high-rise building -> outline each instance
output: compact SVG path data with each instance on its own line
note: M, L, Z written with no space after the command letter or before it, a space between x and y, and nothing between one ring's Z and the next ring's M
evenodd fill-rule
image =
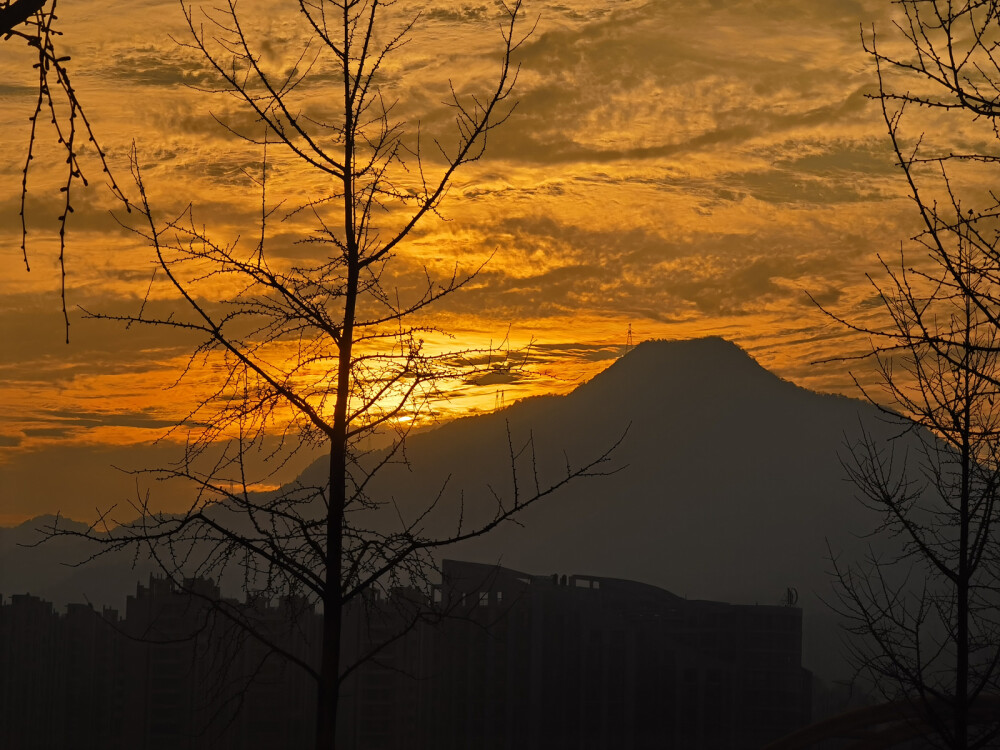
M339 746L351 750L558 750L674 748L686 750L752 750L809 722L809 675L801 666L802 611L792 606L747 606L685 599L644 583L594 576L537 576L495 566L445 560L440 583L425 591L403 586L354 600L345 612L341 664L349 672L340 687ZM322 619L302 598L241 602L223 597L214 582L192 578L179 585L153 576L128 599L125 614L73 604L61 615L47 603L25 594L0 603L0 745L25 749L60 747L144 750L249 750L310 748L314 735L315 686L307 672L284 657L290 654L304 664L318 664Z

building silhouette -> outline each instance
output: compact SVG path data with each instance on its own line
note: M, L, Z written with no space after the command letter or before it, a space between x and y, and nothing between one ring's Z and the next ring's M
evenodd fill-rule
M88 605L70 604L64 614L57 614L50 603L29 595L16 595L0 605L0 747L36 750L64 747L110 750L121 747L121 718L123 714L122 641L112 629L118 621L118 612L108 609L98 612Z
M427 723L421 730L427 748L687 748L755 748L809 722L810 674L801 667L801 609L778 606L744 606L684 599L659 588L631 581L593 576L534 576L496 567L445 560L439 596L444 610L455 614L428 631L424 696L434 708L421 712Z
M359 750L402 750L654 748L693 750L750 750L809 722L810 676L801 666L802 611L792 606L747 606L684 599L650 585L599 576L537 576L495 566L445 560L441 580L428 594L403 586L359 600L346 610L342 663L354 666L341 686L340 744ZM163 750L309 748L313 740L315 687L307 673L277 653L284 650L305 663L318 663L322 616L300 599L240 601L225 598L211 580L191 579L179 585L152 576L126 603L125 614L74 603L63 614L35 596L0 597L0 746L27 749L56 747ZM247 623L262 637L248 636Z

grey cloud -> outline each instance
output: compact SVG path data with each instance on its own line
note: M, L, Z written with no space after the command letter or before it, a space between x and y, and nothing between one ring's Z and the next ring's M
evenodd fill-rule
M41 438L51 438L60 439L70 437L75 433L75 429L69 425L65 427L37 428L26 428L24 432L26 436Z
M769 297L780 291L774 282L778 278L787 278L794 275L797 269L788 265L786 259L758 258L733 259L728 266L713 273L710 278L703 278L699 272L686 269L681 270L672 281L671 288L675 294L694 303L701 312L707 314L735 314L759 310Z
M598 267L576 265L552 269L535 275L511 277L498 273L486 272L479 277L485 284L480 293L470 292L453 301L451 307L471 312L477 308L481 309L485 301L481 295L488 297L490 308L497 311L517 311L516 317L526 313L535 316L542 316L575 312L580 309L579 299L582 295L592 293L606 276Z
M805 146L811 151L803 155L785 156L776 151L775 166L791 170L819 175L841 174L854 172L879 177L898 174L888 139L880 137L858 141L850 141L835 139L824 141L815 140L797 143L799 147Z
M732 147L763 136L774 136L803 127L834 125L841 117L854 114L866 101L862 92L857 89L846 94L843 100L799 112L780 112L756 109L737 108L717 113L715 126L689 137L677 139L674 134L665 131L662 136L664 142L647 145L619 146L612 142L599 146L574 140L572 129L566 130L552 126L564 119L548 117L544 112L506 133L494 138L490 148L490 157L521 161L533 161L549 163L634 161L671 159L694 153L715 151L724 146ZM545 121L546 127L532 127L541 121ZM564 124L574 119L567 114Z
M770 203L829 205L891 199L898 196L898 176L888 144L882 138L853 141L788 139L774 142L760 155L773 160L769 166L750 170L724 172L709 179L682 173L631 173L627 177L599 172L574 176L571 181L584 185L591 183L607 186L629 183L646 184L700 198L709 206L717 202L737 201L749 196ZM512 189L505 188L498 190L469 190L462 194L465 199L501 199ZM563 184L552 183L526 189L537 195L558 195L567 191ZM613 161L612 157L625 158L622 153L603 152L598 159L593 153L588 161ZM679 154L679 148L663 147L659 153ZM800 156L790 156L797 152L808 152ZM539 143L539 153L547 150ZM743 166L734 159L733 166Z
M664 322L684 321L695 315L736 315L758 312L774 305L808 306L805 290L813 288L824 302L832 304L840 298L837 290L858 280L873 245L863 234L840 231L817 234L815 226L807 221L795 227L777 227L768 235L700 232L687 237L647 230L600 231L561 223L547 216L535 217L508 217L482 238L484 244L506 247L508 254L515 253L516 277L486 265L476 287L442 301L444 309L473 313L487 306L497 317L511 319L588 311L631 316ZM535 253L548 253L549 261L559 258L561 266L524 276Z
M486 5L471 5L465 4L460 7L446 8L432 8L424 13L425 20L430 21L459 22L481 21L492 15Z
M23 102L27 98L37 96L37 86L5 83L0 85L0 101L10 98L19 103Z
M522 381L524 378L516 373L502 368L498 368L484 374L471 377L466 380L466 383L480 386L493 385L508 385Z
M64 440L74 438L89 429L100 427L125 427L152 430L156 431L155 437L160 438L164 430L177 426L176 422L158 418L151 413L152 408L130 413L113 413L42 409L32 411L29 403L26 412L16 418L21 422L28 421L32 424L21 429L23 436L0 436L0 447L22 447L25 443L25 438Z
M4 378L13 381L38 381L61 382L81 375L139 373L154 370L165 360L186 354L192 350L192 337L169 330L138 326L125 330L124 326L112 322L81 319L78 311L71 310L70 345L64 343L65 334L58 297L39 299L13 295L3 301L1 338L4 344L4 355L0 368ZM69 305L83 304L108 313L137 312L141 303L140 299L108 299L70 290ZM169 315L174 308L168 302L152 301L146 307L147 313ZM147 279L140 276L136 286L140 293L145 290Z
M844 20L862 9L851 3L779 3L774 6L756 3L728 3L700 25L696 10L673 3L653 2L613 12L612 17L592 24L540 33L524 50L525 69L536 73L535 79L525 79L518 92L520 103L516 124L495 134L492 155L542 162L629 160L665 158L804 127L834 128L839 120L863 117L868 72L843 63L844 46L864 60L856 30L861 18ZM844 21L841 40L834 31L820 37L824 43L839 39L833 50L813 49L788 50L773 46L776 29L767 24L777 18L812 32L818 19ZM745 20L741 47L713 39L712 22L738 23ZM637 116L662 120L661 131L646 129L636 144L630 128ZM595 137L603 126L608 137ZM704 26L702 36L691 32ZM781 30L791 36L794 26Z
M537 344L530 347L536 363L544 365L555 360L566 359L578 361L598 362L616 358L622 354L621 347L577 342L558 343Z
M208 65L190 55L180 54L175 46L170 45L162 48L149 46L141 48L120 49L111 55L108 65L102 71L104 76L119 85L123 83L141 86L172 88L178 85L187 85L199 87L207 87L217 83L217 77L209 70Z
M71 205L73 210L69 217L67 226L75 233L124 234L124 230L116 223L111 214L111 205L96 191L88 189L77 183L71 194ZM25 215L28 232L28 243L39 237L56 237L59 230L59 218L65 210L65 195L55 186L48 190L37 188L29 190L25 203ZM21 199L19 190L10 190L0 202L0 235L21 236ZM97 176L90 170L85 173L97 181Z
M175 426L175 421L162 419L154 415L152 407L137 412L125 413L97 412L89 412L66 410L38 410L33 415L36 421L43 422L50 421L56 423L53 427L33 428L31 434L42 434L38 431L53 430L57 431L100 426L130 427L148 429L161 429Z
M810 290L810 295L817 304L827 309L834 309L843 297L843 290L826 284L824 287L818 289Z
M822 3L804 2L800 0L693 0L683 5L691 14L704 17L705 13L719 12L750 15L762 21L817 23L845 22L856 24L860 19L875 21L886 17L887 13L884 3L879 0L828 0ZM655 8L673 4L668 0L649 0L640 6L644 8Z
M880 183L870 180L857 179L849 175L815 175L789 170L774 169L744 174L727 175L719 178L717 194L720 199L737 200L745 196L751 196L761 201L776 204L808 204L824 206L863 201L867 202L883 200L894 197L893 193L886 192Z

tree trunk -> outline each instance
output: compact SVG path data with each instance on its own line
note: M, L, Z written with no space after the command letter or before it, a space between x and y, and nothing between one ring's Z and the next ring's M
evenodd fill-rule
M354 210L355 206L353 170L355 127L354 96L350 65L350 18L346 3L343 7L344 44L343 48L344 128L343 200L346 273L344 296L343 322L338 350L338 377L330 451L329 504L327 515L327 550L325 590L323 651L317 708L317 750L335 750L340 674L340 655L343 613L343 592L342 571L344 516L346 504L348 429L354 330L360 272L359 250L355 233Z
M343 605L340 575L341 569L345 496L346 443L335 439L331 442L329 476L329 510L327 520L327 562L326 589L324 600L322 651L316 710L316 750L336 750L337 713L339 694L340 659Z

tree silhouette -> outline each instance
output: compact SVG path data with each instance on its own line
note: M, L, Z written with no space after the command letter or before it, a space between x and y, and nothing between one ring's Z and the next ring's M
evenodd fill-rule
M904 701L940 744L953 749L985 747L1000 733L1000 722L969 721L1000 689L1000 620L996 617L1000 586L997 521L1000 486L1000 368L1000 256L996 226L1000 206L992 193L981 189L983 176L997 160L997 88L1000 78L994 41L1000 26L995 2L950 3L939 0L901 0L893 38L887 42L873 32L863 39L879 79L877 99L896 156L922 227L893 261L881 260L883 275L870 279L888 323L884 328L840 321L871 338L870 358L875 362L883 390L861 388L865 395L901 425L899 442L881 446L866 434L852 444L846 469L862 501L882 517L874 533L899 544L896 553L873 554L860 565L846 565L834 559L840 605L855 637L849 646L859 673L890 701Z
M290 596L321 606L323 617L322 656L318 666L282 651L318 681L316 748L335 748L339 684L356 665L340 663L344 610L376 591L394 591L426 581L434 564L432 552L448 544L484 534L576 478L604 473L610 450L548 478L540 477L532 439L509 436L510 488L485 488L488 511L472 520L461 510L444 535L429 531L441 518L445 485L427 507L370 496L372 478L387 464L404 461L406 435L436 393L494 360L493 351L434 352L423 341L437 331L420 317L429 306L464 287L475 275L454 271L440 279L426 268L416 277L403 266L405 244L419 223L436 214L456 171L483 156L488 134L510 116L517 67L513 58L522 40L520 2L498 6L501 37L498 73L484 94L466 94L450 85L451 139L409 131L395 116L387 86L401 83L388 64L415 26L412 18L387 31L386 4L375 0L300 0L297 8L307 36L293 67L268 69L234 1L208 12L184 6L193 41L187 46L201 54L219 77L218 91L235 98L251 118L247 127L226 123L231 133L260 148L260 218L253 245L217 241L198 221L193 207L162 220L148 196L139 156L133 153L132 169L138 194L132 205L143 223L133 228L154 249L156 271L146 299L136 314L94 316L133 326L149 326L199 337L186 372L212 370L215 385L188 416L186 453L178 464L149 472L153 477L194 483L198 496L183 514L157 514L146 494L132 504L141 520L116 526L109 512L86 534L104 545L98 555L128 546L147 551L178 582L186 576L222 577L237 568L246 589L257 597ZM327 454L322 475L271 492L259 490L296 452L319 446ZM303 200L271 197L274 151L298 163L298 183L322 186ZM296 241L310 252L307 260L288 261L281 233L305 218L310 221ZM375 434L390 434L392 443L380 451L366 451L366 440ZM176 304L164 313L152 289L168 289ZM397 635L422 615L412 607ZM54 523L50 534L75 533Z
M846 565L834 558L840 609L853 636L848 649L860 676L889 702L907 701L946 748L984 747L997 733L1000 723L970 723L981 699L1000 688L1000 620L996 617L1000 580L997 516L1000 493L1000 416L995 379L998 374L998 332L983 318L967 293L948 282L948 272L935 274L905 266L903 257L897 269L885 264L887 280L875 288L892 323L888 330L873 332L872 356L881 375L882 393L862 388L867 398L901 426L897 441L884 446L865 433L851 445L845 467L861 501L882 519L872 533L884 537L882 553L872 553L859 565ZM965 273L965 288L984 293L986 282L977 278L979 257L965 244L958 245L949 261ZM898 549L883 551L891 539L898 543Z
M0 7L0 34L8 38L13 34L15 28L28 21L29 18L40 11L44 4L45 0L11 0L11 2L5 3L4 7Z
M3 41L20 40L37 50L37 61L34 66L38 72L37 97L30 118L30 127L20 190L21 252L25 266L30 272L26 207L29 190L29 178L39 133L40 118L48 116L55 132L57 143L66 153L65 183L60 187L64 199L62 213L58 216L60 289L67 344L69 340L69 319L66 307L65 268L66 236L68 220L73 210L72 201L73 189L76 184L89 185L80 163L81 152L90 144L97 156L113 192L127 207L128 203L111 173L104 153L73 87L65 64L70 58L59 54L56 39L61 33L56 28L56 0L11 0L0 6L0 37Z

